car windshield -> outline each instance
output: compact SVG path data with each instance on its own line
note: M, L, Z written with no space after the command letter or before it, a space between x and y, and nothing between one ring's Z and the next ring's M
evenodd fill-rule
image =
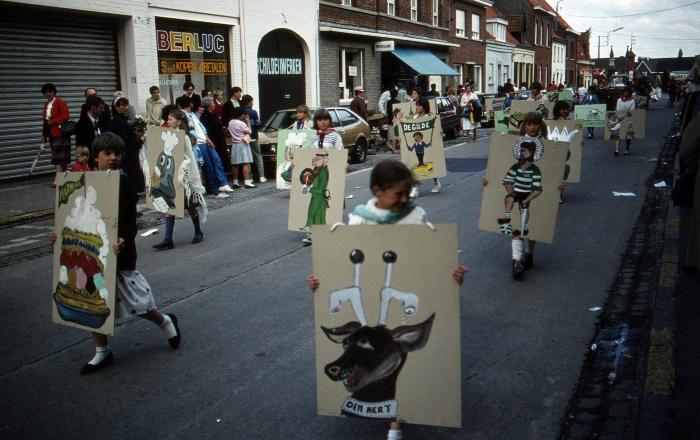
M277 130L281 129L285 129L292 125L296 117L296 113L292 110L284 110L282 111L278 111L271 116L266 123L263 129L273 129Z

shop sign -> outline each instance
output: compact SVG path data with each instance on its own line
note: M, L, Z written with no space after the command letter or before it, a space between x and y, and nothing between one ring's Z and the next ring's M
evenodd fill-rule
M348 76L354 77L358 76L358 67L356 66L348 66Z
M225 36L221 34L193 32L169 31L165 30L157 30L158 51L173 52L208 53L214 53L221 54L225 52Z
M228 62L220 60L206 60L198 61L179 59L165 59L161 58L159 61L159 70L160 74L183 74L187 75L192 74L215 75L223 75L228 73Z
M389 40L385 41L379 41L374 44L374 50L377 52L386 52L393 51L395 48L395 42L392 40Z
M301 58L287 58L263 57L258 59L258 75L303 75L303 64Z

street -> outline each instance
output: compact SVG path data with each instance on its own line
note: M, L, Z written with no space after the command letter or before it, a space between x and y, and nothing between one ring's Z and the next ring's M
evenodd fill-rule
M121 323L111 341L115 365L87 378L77 374L95 350L87 333L50 323L51 261L46 244L50 218L0 229L0 277L2 281L0 316L4 336L0 342L0 386L5 404L0 419L0 438L59 438L278 439L381 439L387 434L382 422L316 416L312 299L304 278L311 273L311 248L301 245L302 234L286 231L289 192L262 189L211 208L201 244L191 245L192 227L188 218L175 222L175 249L158 253L152 247L164 233L137 238L139 257L137 266L152 286L159 308L178 315L183 336L182 348L172 352L159 329L147 321L132 318ZM583 147L582 183L568 186L559 213L554 245L537 245L534 267L520 283L510 278L510 242L502 236L477 230L482 189L480 181L486 166L490 131L484 130L477 143L450 142L446 149L448 176L442 179L443 193L430 195L430 181L422 186L417 203L427 211L430 222L459 224L460 262L470 268L461 291L463 428L459 430L403 424L404 439L554 439L558 436L600 313L588 309L605 306L609 288L615 280L632 226L639 213L654 165L675 110L656 105L647 111L647 138L633 141L631 156L613 157L610 142L602 140L602 128ZM375 155L365 165L352 167L346 182L347 212L370 197L368 182L371 165L388 155ZM140 224L155 226L155 214L146 213ZM635 197L614 197L612 191L636 193Z

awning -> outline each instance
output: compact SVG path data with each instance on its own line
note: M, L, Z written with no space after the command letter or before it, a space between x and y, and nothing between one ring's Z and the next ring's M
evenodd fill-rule
M391 52L403 62L421 75L448 76L457 76L460 74L443 62L428 50L416 48L398 48Z

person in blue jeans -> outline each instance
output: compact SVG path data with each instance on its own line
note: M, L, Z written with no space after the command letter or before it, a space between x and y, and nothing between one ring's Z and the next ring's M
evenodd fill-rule
M185 96L177 97L176 104L186 114L188 122L189 135L193 140L193 149L197 162L203 165L203 169L205 176L207 191L219 198L225 198L229 197L227 193L234 191L229 184L223 165L212 141L208 138L206 130L198 115L192 112L192 103L189 97Z

